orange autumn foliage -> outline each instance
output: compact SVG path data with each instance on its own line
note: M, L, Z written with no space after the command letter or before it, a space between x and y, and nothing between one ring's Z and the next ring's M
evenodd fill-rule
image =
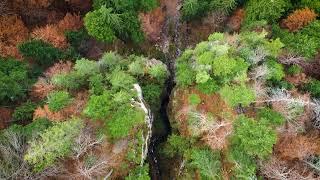
M73 63L69 61L64 62L62 61L58 61L60 62L56 63L45 71L44 74L47 78L52 78L54 75L59 74L68 73L72 70L73 64Z
M67 13L64 18L60 21L59 20L58 25L59 31L63 32L68 31L74 31L78 30L83 27L83 22L80 16L78 15Z
M245 16L245 12L243 8L239 8L239 10L238 8L230 18L227 25L229 29L230 28L233 31L239 31L241 27L241 25L243 21Z
M46 25L45 27L41 27L34 29L31 36L36 39L39 39L44 41L45 42L52 44L54 47L62 49L66 48L68 45L67 40L63 33L60 31L56 25Z
M12 110L8 108L0 107L0 130L3 129L4 129L9 125L10 119L11 121L13 111Z
M67 40L64 34L64 32L68 30L73 31L80 30L78 29L82 28L83 24L81 17L78 15L73 15L69 13L68 12L62 20L61 20L56 24L52 24L41 27L35 28L32 33L32 37L36 39L40 39L44 41L53 45L54 47L58 48L63 49L67 48L68 45Z
M283 21L283 25L292 32L297 31L316 19L317 15L314 11L308 8L303 8L305 9L300 9L295 11L291 14L284 20Z
M36 100L41 100L45 98L48 94L54 90L54 86L48 82L47 81L47 80L43 78L39 78L38 80L32 87L30 94L31 99Z
M0 16L0 56L5 57L14 57L20 60L21 56L16 46L24 41L28 38L28 30L25 25L19 17L15 15L10 15L12 16Z
M302 160L311 155L318 154L319 152L319 143L320 139L316 137L312 137L300 135L283 135L285 136L281 137L275 147L276 152L281 159L286 160L297 160L295 159Z

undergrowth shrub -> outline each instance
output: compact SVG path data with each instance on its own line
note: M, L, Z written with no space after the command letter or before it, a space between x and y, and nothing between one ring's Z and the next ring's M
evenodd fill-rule
M35 62L41 66L47 67L51 65L58 60L62 58L63 58L63 52L49 44L46 43L40 40L30 40L32 41L27 41L19 45L18 48L20 52L25 58L29 58L35 60Z
M225 85L220 89L219 93L224 100L231 106L234 107L240 104L244 106L247 106L255 100L255 94L253 90L249 88L244 85Z
M20 122L26 122L32 120L33 116L33 113L36 108L36 104L30 101L28 101L22 104L18 107L15 110L13 114L13 119Z
M56 112L62 109L68 105L72 100L69 93L65 91L57 91L50 93L48 96L48 106L50 110Z
M315 79L312 79L311 81L304 85L303 89L306 91L309 91L307 92L311 93L311 95L317 98L319 98L320 96L320 81Z
M272 1L268 0L248 0L245 6L246 15L245 20L245 24L250 24L253 22L258 21L265 20L269 22L275 22L287 11L290 6L290 4L288 0L276 0Z

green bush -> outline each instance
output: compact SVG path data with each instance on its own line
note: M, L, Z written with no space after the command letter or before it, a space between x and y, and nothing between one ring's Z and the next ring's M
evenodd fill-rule
M104 81L104 77L100 74L96 74L92 76L89 79L89 86L90 90L89 90L91 94L100 95L102 94L106 87L105 88Z
M253 22L258 21L265 20L269 22L275 22L287 11L290 6L290 2L287 0L276 0L272 1L268 0L248 0L245 6L246 16L245 20L246 24L249 24Z
M41 138L33 140L29 143L30 145L24 158L27 162L34 166L34 170L38 173L48 167L52 166L58 159L68 155L71 151L72 146L74 142L74 139L79 133L83 127L83 123L82 120L76 119L71 120L55 124L55 125L45 130L40 136Z
M128 70L131 74L139 76L141 75L142 77L144 74L144 65L145 61L142 57L141 59L135 61L130 64L129 64L128 68L129 68Z
M254 119L248 118L242 115L236 121L234 125L234 133L231 139L231 143L236 147L238 151L242 151L249 155L250 156L261 158L265 158L272 153L272 149L274 144L276 143L277 137L275 131L270 128L264 124L256 121Z
M139 109L133 108L129 106L121 106L117 111L112 114L112 118L107 122L106 130L106 134L108 134L112 139L116 139L123 138L129 135L131 130L136 126L137 126L144 123L145 117L145 113Z
M311 81L304 85L303 89L306 91L309 91L307 92L311 93L312 96L318 98L320 97L320 81L315 79L312 79Z
M174 134L173 134L169 136L167 141L163 150L164 154L170 157L175 157L173 156L178 155L183 156L191 146L191 144L187 138Z
M32 120L34 111L36 108L36 104L30 101L28 101L22 104L18 107L15 110L12 117L13 117L14 120L23 122L24 121L28 121Z
M211 79L210 75L205 71L199 71L196 75L196 82L197 84L201 84L205 83Z
M228 159L235 164L232 169L234 179L256 179L257 164L256 163L255 158L250 156L247 154L242 150L236 147L232 146L228 152Z
M314 10L319 14L320 12L320 1L312 0L300 0L300 3L297 5L302 8L303 7L308 7Z
M84 114L89 117L95 120L104 120L111 114L112 104L113 106L112 96L110 92L105 90L103 94L98 96L96 95L91 95L84 110Z
M71 46L75 48L79 51L82 47L81 47L85 41L89 39L88 33L87 33L85 29L82 29L78 31L69 31L65 32L65 35L67 39Z
M76 71L79 76L84 77L88 77L95 74L99 72L99 67L97 63L98 62L93 61L83 58L78 60L77 60L74 66L74 70Z
M160 82L164 82L166 79L168 75L168 72L167 68L165 64L158 64L154 66L153 66L149 69L149 73L151 76L152 77L156 79Z
M18 46L18 48L21 54L26 58L30 58L34 60L39 65L44 67L48 67L58 60L62 58L64 56L63 52L51 45L40 40L31 40L23 43Z
M192 105L197 106L199 103L200 105L201 100L199 96L200 95L194 94L190 94L188 98L189 103Z
M222 11L227 13L231 11L232 9L236 7L236 1L234 0L184 0L182 5L182 9L181 10L183 19L187 21L193 20L204 16L211 11L218 10L218 11Z
M51 93L50 93L47 98L48 99L47 103L50 110L56 112L62 109L71 103L72 99L70 96L68 92L64 91L56 91Z
M36 119L29 124L23 127L23 132L24 134L27 138L27 140L31 140L36 138L40 135L47 129L53 125L53 123L47 119L46 118L42 118L40 119Z
M112 42L117 37L122 40L131 40L135 43L139 43L144 40L144 36L140 26L140 22L138 16L139 12L144 11L149 11L157 6L157 0L141 0L133 2L134 1L124 0L118 1L115 3L109 0L104 1L100 0L95 0L93 4L94 8L94 11L87 13L84 20L85 22L85 26L89 34L101 41L108 42Z
M282 29L277 25L273 25L272 29L273 35L273 36L281 38L281 40L285 45L288 50L292 53L296 54L301 55L309 59L313 58L318 52L318 50L320 47L320 37L317 32L317 28L319 28L320 27L320 23L314 22L316 23L311 23L306 27L300 31L296 33L291 33L286 30Z
M149 175L149 168L147 164L143 166L138 166L134 169L130 171L128 176L124 178L126 179L124 180L149 180L151 179Z
M58 87L63 88L70 90L77 90L79 89L86 84L86 79L80 75L80 74L75 71L73 71L68 74L58 74L54 76L53 77L51 81L52 81L52 83Z
M298 65L294 64L295 65L291 65L287 70L287 73L290 75L294 75L298 74L302 72L302 68Z
M255 94L253 90L249 88L244 85L225 85L220 89L219 93L224 100L231 106L234 107L240 104L244 106L247 106L255 100Z
M86 14L84 20L84 24L88 32L88 34L101 41L110 43L114 41L116 39L115 30L117 30L121 29L122 20L119 14L115 13L114 13L112 8L107 8L104 6L100 7L102 8L93 11Z
M285 75L284 69L283 65L279 63L275 60L273 59L271 59L267 61L268 73L267 79L273 81L280 81Z
M259 110L257 115L260 120L259 122L266 125L271 126L269 125L279 126L283 125L285 122L285 118L279 113L269 108L264 108Z
M127 73L123 71L120 71L116 70L114 71L113 71L110 77L110 82L112 86L112 88L118 89L122 88L127 89L131 89L136 81L136 79Z
M191 159L190 165L200 171L201 179L220 179L221 177L221 158L219 152L213 152L212 150L206 149L199 149L193 148L191 151L190 155L190 159Z
M151 107L156 107L160 105L161 99L160 100L162 92L163 89L161 85L153 84L147 84L144 86L142 86L142 89L144 98L148 103Z
M196 88L202 92L202 93L209 94L217 92L219 89L220 88L216 81L212 79L209 80L204 83L197 84Z
M186 62L182 62L175 65L177 66L176 79L177 85L184 87L186 87L192 85L195 81L195 73L188 63Z
M25 97L27 93L30 86L31 81L29 78L28 72L28 68L26 64L22 62L14 60L15 59L4 59L0 58L0 104L3 104L16 101L16 100L20 100Z

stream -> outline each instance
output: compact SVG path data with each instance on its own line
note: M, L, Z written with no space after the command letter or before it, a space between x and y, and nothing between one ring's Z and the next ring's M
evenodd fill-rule
M162 33L162 46L161 48L164 54L165 54L166 64L170 73L169 77L166 82L163 94L161 99L160 118L161 123L165 132L160 135L152 135L149 147L148 159L150 167L150 173L151 179L156 180L160 180L165 178L165 174L161 170L160 166L159 149L160 144L166 142L167 138L171 133L171 128L167 111L171 93L175 85L174 76L175 78L175 62L176 58L180 56L181 52L180 47L181 47L180 34L179 30L181 23L180 18L180 14L179 10L180 0L168 0L167 2L169 3L166 7L167 14L164 27ZM174 28L170 34L170 27ZM170 50L170 44L174 48Z

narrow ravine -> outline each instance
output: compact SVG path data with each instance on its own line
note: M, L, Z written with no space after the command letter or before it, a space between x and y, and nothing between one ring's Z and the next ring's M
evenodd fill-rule
M181 47L180 34L179 30L181 25L179 8L180 6L180 0L165 0L167 14L165 24L163 28L162 35L162 43L161 47L162 51L165 55L166 62L168 69L170 73L169 78L167 79L161 100L160 116L160 120L162 125L165 132L160 135L156 135L152 136L149 149L149 153L150 175L153 180L160 180L164 178L164 175L160 167L161 162L159 156L159 145L167 140L168 135L171 133L171 128L167 111L171 93L175 85L174 76L175 78L175 62L176 58L180 56L181 52L180 47ZM173 27L171 31L170 32L170 27Z

